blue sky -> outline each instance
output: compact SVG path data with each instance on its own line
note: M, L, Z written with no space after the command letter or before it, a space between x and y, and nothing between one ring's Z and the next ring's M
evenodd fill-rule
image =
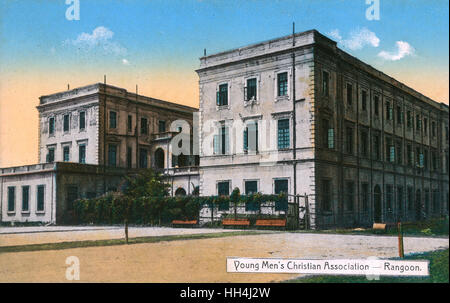
M76 39L83 32L90 33L100 25L112 31L114 41L125 48L128 62L138 64L162 64L165 59L190 68L198 66L198 57L202 55L204 47L210 53L216 52L288 34L291 32L291 25L295 20L297 32L314 28L326 34L337 28L343 37L356 28L366 27L380 38L380 45L376 48L367 48L357 51L346 50L362 59L382 66L384 62L377 60L376 55L381 49L393 51L397 40L406 41L415 48L417 56L428 59L437 66L448 65L448 1L394 1L380 0L380 21L369 21L365 19L366 0L340 0L318 1L307 0L285 1L251 1L233 0L229 1L169 0L164 1L124 0L80 0L80 21L69 21L65 19L66 4L64 0L40 0L36 1L16 0L4 0L1 5L1 40L0 48L2 64L10 67L25 62L32 65L45 63L64 66L69 63L102 64L112 64L116 58L105 59L102 53L81 54L63 45L63 41Z

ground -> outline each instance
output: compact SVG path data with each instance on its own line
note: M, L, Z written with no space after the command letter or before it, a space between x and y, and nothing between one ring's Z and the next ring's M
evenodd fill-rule
M123 237L123 229L116 227L94 227L74 228L68 227L60 228L56 227L41 229L33 227L25 228L0 228L0 282L67 282L65 274L67 269L66 258L74 255L80 259L80 282L272 282L289 280L300 276L296 274L250 274L226 272L226 257L332 258L366 258L372 256L383 258L396 257L398 253L397 238L392 236L346 235L311 233L272 232L266 233L260 232L247 235L238 233L222 234L223 229L183 229L161 228L130 228L130 237L155 237L168 236L155 243L146 243L61 249L51 249L51 245L43 250L29 251L21 251L25 244L32 244L87 240L117 239ZM449 249L449 238L404 237L405 255L440 249ZM18 245L13 253L3 249L14 245ZM209 233L209 238L200 239L198 234ZM182 234L184 238L173 240L174 235Z

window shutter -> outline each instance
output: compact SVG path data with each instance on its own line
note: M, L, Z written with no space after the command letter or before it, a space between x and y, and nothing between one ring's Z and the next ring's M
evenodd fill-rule
M220 93L218 90L216 93L216 105L219 106L220 106Z
M225 154L229 154L229 128L227 127L225 127L225 143L224 141L225 147Z
M244 101L248 101L249 100L248 95L248 87L244 87Z
M424 155L422 152L419 156L419 163L420 167L423 167L424 165Z
M248 149L248 128L247 126L244 130L243 135L243 147L244 151L247 151Z
M220 148L220 144L219 135L214 135L213 143L214 149L214 154L219 154Z

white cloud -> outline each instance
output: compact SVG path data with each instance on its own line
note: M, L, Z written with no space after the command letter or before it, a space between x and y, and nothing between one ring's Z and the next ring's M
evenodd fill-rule
M122 64L127 65L129 65L130 64L128 60L124 58L123 60L122 58Z
M408 43L404 41L397 41L396 44L397 50L393 52L382 51L377 55L380 57L384 59L384 60L395 61L399 60L405 57L410 55L414 55L415 51L413 47Z
M112 40L115 33L103 26L99 26L92 31L92 33L86 33L84 32L78 35L78 37L74 40L67 40L63 43L67 45L72 45L78 48L79 50L88 51L95 49L99 49L103 50L106 54L123 55L127 53L127 49L121 45L117 42Z
M380 39L376 35L376 34L365 27L361 28L358 28L350 32L349 39L343 39L338 29L335 29L327 34L334 39L344 47L353 50L358 50L362 48L367 45L374 47L379 47Z

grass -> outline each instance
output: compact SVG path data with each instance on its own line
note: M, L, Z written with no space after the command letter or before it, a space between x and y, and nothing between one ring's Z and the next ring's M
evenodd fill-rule
M0 253L17 252L42 251L45 250L59 250L76 248L93 247L106 246L123 245L127 244L124 239L96 240L77 241L69 242L34 244L27 245L9 246L0 247ZM260 235L268 232L248 231L237 231L233 232L209 233L202 234L180 235L158 236L129 238L128 244L155 243L165 241L194 240L203 239L219 238L246 235Z
M449 249L442 250L413 255L405 257L405 260L430 260L430 275L427 277L382 277L378 280L369 280L364 276L316 276L300 278L284 281L287 283L449 283Z

